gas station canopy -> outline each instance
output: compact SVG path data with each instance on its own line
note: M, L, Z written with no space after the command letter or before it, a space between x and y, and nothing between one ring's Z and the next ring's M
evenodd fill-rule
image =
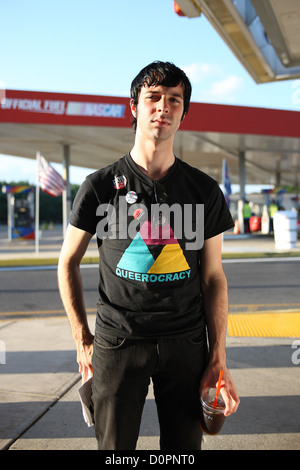
M186 16L190 18L197 17L203 14L215 29L255 81L257 83L263 83L300 77L300 0L175 0L179 8L178 14Z
M6 90L6 95L0 106L0 153L10 155L35 159L37 150L50 162L65 162L69 165L98 169L113 162L129 151L133 145L134 135L131 125L131 114L129 104L129 98L27 91ZM221 105L202 103L191 103L189 112L176 135L174 150L176 155L192 165L211 175L220 183L222 182L222 161L225 157L232 183L287 185L295 185L300 174L300 112L261 108Z

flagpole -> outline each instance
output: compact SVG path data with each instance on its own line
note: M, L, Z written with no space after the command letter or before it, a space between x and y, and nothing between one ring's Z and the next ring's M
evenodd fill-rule
M37 166L36 179L36 185L35 206L35 252L37 256L39 253L39 211L40 195L39 178L40 158L40 152L37 152L36 155Z
M39 224L40 189L51 195L56 197L62 194L62 193L65 188L65 182L61 176L39 152L37 152L36 157L37 162L36 185L36 200L35 223L35 250L37 255L39 252L39 241L40 237Z

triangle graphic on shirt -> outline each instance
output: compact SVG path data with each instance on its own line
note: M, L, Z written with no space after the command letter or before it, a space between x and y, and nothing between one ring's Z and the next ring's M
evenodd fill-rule
M172 273L189 270L190 268L183 253L182 249L177 240L170 225L167 223L164 231L159 231L163 226L152 227L150 222L147 221L142 225L141 230L137 233L128 247L123 254L116 268L139 273L159 274Z
M165 245L161 253L155 261L147 273L152 273L159 274L177 272L184 271L190 269L190 268L183 253L182 249L178 243L172 244Z
M154 259L147 246L144 241L139 232L138 232L127 249L125 251L117 266L118 268L136 272L145 273L149 270L154 262Z
M152 225L150 220L146 220L141 228L139 232L144 241L148 245L156 245L177 244L178 241L174 234L174 233L169 223L167 222L162 225L158 225L154 226Z

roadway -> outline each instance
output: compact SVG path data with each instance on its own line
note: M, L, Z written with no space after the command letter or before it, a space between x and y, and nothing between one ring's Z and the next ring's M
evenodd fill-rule
M285 309L300 309L299 272L299 260L286 260L278 258L271 260L245 260L237 262L233 260L224 260L224 270L227 276L229 293L230 313L280 310ZM31 267L23 267L0 268L0 318L5 319L65 315L58 292L56 266ZM86 306L89 313L94 313L97 300L97 286L98 274L96 265L83 265L81 270L83 279Z

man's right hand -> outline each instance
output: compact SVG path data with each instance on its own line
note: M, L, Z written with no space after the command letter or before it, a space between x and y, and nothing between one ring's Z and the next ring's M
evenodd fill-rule
M82 340L77 342L77 360L79 367L79 371L82 375L82 383L84 383L88 380L89 376L93 375L92 359L93 349L94 336L90 333Z

